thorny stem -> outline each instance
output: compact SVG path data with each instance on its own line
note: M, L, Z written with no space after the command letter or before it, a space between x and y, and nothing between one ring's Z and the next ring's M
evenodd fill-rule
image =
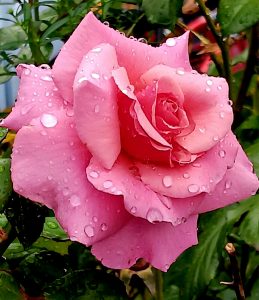
M157 269L153 268L153 270L155 281L155 288L156 292L155 299L158 300L162 300L164 299L163 294L163 275L161 271Z
M227 43L228 42L223 40L221 35L216 28L214 22L210 16L207 8L205 5L203 0L196 0L199 6L200 10L202 14L205 18L207 22L208 26L213 34L221 50L224 68L225 77L228 83L229 87L229 96L232 100L232 76L230 66L228 51Z
M234 282L230 284L234 286L234 287L237 299L238 300L245 300L245 296L244 289L241 277L237 259L236 255L236 251L234 246L232 243L228 243L225 247L226 252L227 251L230 260L232 271L233 281Z
M247 92L248 89L253 75L256 72L255 67L259 68L259 22L253 26L252 29L251 39L248 58L247 60L246 67L241 84L236 102L235 103L235 109L238 110L242 109Z

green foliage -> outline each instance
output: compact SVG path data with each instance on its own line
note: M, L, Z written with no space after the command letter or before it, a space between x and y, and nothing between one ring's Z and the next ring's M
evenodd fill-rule
M145 12L147 16L147 18L151 23L165 25L169 25L170 27L174 27L178 18L180 15L183 2L182 0L163 0L159 1L153 0L143 0L142 5L142 7Z
M10 159L6 158L0 158L0 213L2 212L9 197L12 191L11 175L10 170Z
M229 34L241 32L254 24L259 20L259 6L257 0L241 0L237 1L227 0L220 0L218 12L218 19L221 25L222 31L225 36L229 35Z
M6 300L10 299L15 300L22 300L24 299L20 292L19 287L19 286L16 281L12 275L5 271L0 271L0 294L1 299L6 299Z

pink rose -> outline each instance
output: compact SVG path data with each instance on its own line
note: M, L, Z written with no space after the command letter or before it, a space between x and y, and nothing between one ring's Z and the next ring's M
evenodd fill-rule
M127 268L133 265L138 258L144 258L157 268L166 271L172 262L187 248L197 243L197 218L199 213L222 207L245 198L255 193L258 187L257 177L252 173L252 166L231 131L233 115L228 98L228 87L224 79L201 75L191 69L187 52L188 34L169 40L160 47L155 48L125 37L118 32L104 25L89 13L62 49L52 70L45 66L21 65L16 69L21 79L18 100L10 115L3 122L4 126L18 131L14 145L12 159L12 177L15 190L23 196L46 205L54 210L57 218L72 240L78 241L88 246L92 245L92 253L105 265L112 268Z

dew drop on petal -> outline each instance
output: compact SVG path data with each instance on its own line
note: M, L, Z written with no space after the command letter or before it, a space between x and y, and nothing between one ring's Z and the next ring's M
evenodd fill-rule
M202 128L199 128L199 130L201 133L205 133L206 129L204 127L200 127Z
M111 188L113 186L113 182L109 180L105 180L107 181L104 181L103 186L105 189Z
M89 173L90 177L94 178L98 178L99 176L98 172L94 171L92 171Z
M164 186L168 188L171 187L173 182L172 181L172 177L167 175L168 176L164 176L162 180Z
M86 235L90 238L94 236L95 232L94 234L94 229L91 225L87 225L84 227L84 231Z
M74 207L76 207L80 205L81 204L81 200L80 199L77 195L74 195L70 197L69 200L70 204Z
M208 80L206 81L207 85L212 86L213 82L212 80Z
M181 69L177 69L176 72L178 75L184 75L185 73L185 71L184 70L180 68Z
M91 77L94 79L99 79L100 77L101 76L97 73L91 73Z
M26 76L30 75L31 72L30 69L25 69L24 73Z
M212 90L208 87L206 87L205 91L208 92L210 92Z
M47 75L39 77L42 79L40 80L47 81L52 81L52 78L50 76Z
M101 226L101 230L103 231L107 231L108 227L109 226L105 223L102 223Z
M89 79L86 77L81 77L78 81L79 84L83 82L83 81L87 81Z
M91 52L98 53L99 53L103 50L99 47L92 49Z
M176 44L176 40L173 38L168 38L166 41L166 45L170 47L173 46L177 45Z
M226 181L225 186L226 190L227 189L231 188L232 184L232 182L230 181Z
M218 90L222 90L222 86L220 84L217 88Z
M213 141L218 141L219 139L219 137L218 136L214 136L213 139Z
M184 173L183 176L183 178L187 179L190 178L190 174L188 173Z
M232 100L228 100L228 103L231 107L233 105L233 101Z
M100 107L97 103L97 105L95 105L94 110L95 113L98 113L100 111Z
M219 113L220 118L222 118L222 120L225 116L225 113L223 111Z
M147 213L146 217L148 221L152 223L157 222L161 222L163 219L163 217L161 213L158 209L154 208L150 208Z
M95 216L93 216L92 220L93 218L93 222L97 223L98 222L98 218Z
M199 163L193 163L192 166L197 168L201 167L201 164Z
M218 153L218 155L222 158L224 158L226 154L225 150L220 150Z
M197 193L199 190L199 186L195 184L192 184L188 186L188 191L191 193Z
M131 213L134 214L137 212L137 209L134 205L130 210Z
M108 21L104 21L103 24L107 26L109 26L110 25Z
M47 128L51 128L56 126L58 122L57 118L54 115L50 114L44 114L42 115L40 120L43 126Z

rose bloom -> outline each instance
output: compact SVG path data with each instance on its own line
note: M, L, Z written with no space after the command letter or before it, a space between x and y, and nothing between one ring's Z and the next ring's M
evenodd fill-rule
M58 220L71 239L92 247L92 253L105 265L112 268L127 268L133 265L138 258L143 258L157 268L166 271L172 262L187 248L197 243L197 222L198 214L231 204L254 194L258 188L258 181L252 170L252 166L231 131L233 113L228 97L228 86L224 79L201 75L191 69L188 57L188 33L174 39L169 39L162 46L155 48L125 36L98 21L90 12L63 47L52 69L46 66L20 65L16 70L21 79L17 102L11 113L1 124L17 132L12 157L12 178L15 191L27 198L45 205L54 210Z

